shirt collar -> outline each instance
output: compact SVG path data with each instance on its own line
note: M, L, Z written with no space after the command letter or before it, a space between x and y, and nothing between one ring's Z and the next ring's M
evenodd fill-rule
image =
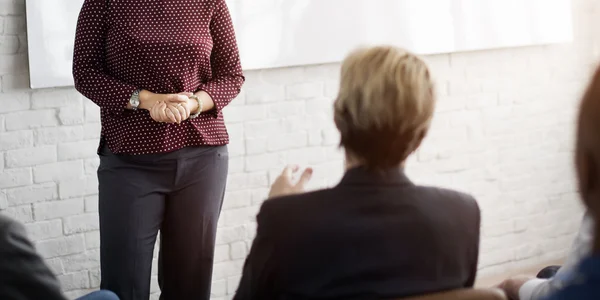
M356 185L381 185L385 186L394 185L414 185L406 175L403 168L392 168L384 170L374 171L370 171L363 167L355 167L347 170L340 183L339 186Z

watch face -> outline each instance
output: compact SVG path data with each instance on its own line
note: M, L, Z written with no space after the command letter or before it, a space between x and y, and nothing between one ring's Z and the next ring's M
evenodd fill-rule
M132 108L137 109L139 105L140 102L138 97L132 97L134 98L130 99L130 103L132 107Z

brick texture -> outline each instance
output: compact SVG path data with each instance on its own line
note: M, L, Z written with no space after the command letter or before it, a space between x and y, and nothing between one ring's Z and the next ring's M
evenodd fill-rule
M573 125L578 99L600 52L600 3L595 0L574 0L575 42L570 44L529 47L426 56L436 78L439 104L431 132L418 152L408 163L408 174L418 183L455 188L475 195L483 209L480 274L491 274L564 256L571 242L581 216L581 207L577 200L572 163ZM24 223L42 255L58 276L67 295L73 299L99 286L99 275L96 158L95 153L100 126L98 108L71 88L32 90L28 89L25 0L0 0L0 211ZM312 189L334 185L343 173L342 153L337 149L338 135L332 122L331 107L337 90L339 64L246 72L247 82L240 96L224 111L231 137L228 189L218 232L213 290L213 299L229 299L236 289L244 259L256 230L255 215L277 173L287 163L309 164L316 169ZM154 275L152 299L157 299L158 286Z

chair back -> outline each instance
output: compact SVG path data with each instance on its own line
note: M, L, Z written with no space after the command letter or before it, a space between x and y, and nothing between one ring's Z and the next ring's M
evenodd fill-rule
M450 291L418 296L408 298L398 299L399 300L508 300L508 298L502 290L498 289L461 289L459 290L454 290Z

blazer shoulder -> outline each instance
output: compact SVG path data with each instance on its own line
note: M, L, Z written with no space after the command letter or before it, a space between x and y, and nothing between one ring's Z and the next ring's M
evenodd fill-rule
M280 216L284 217L286 222L290 221L290 217L301 215L307 216L303 213L310 211L312 207L318 205L322 199L326 199L328 195L331 195L332 189L324 189L322 190L312 191L299 194L277 197L265 200L262 205L257 217L257 221L260 223L276 221Z
M24 226L18 222L5 215L0 214L0 234L1 238L0 243L4 243L7 236L12 235L22 236L26 237L26 230Z
M0 213L0 228L3 228L8 225L12 223L13 223L17 222L4 214Z
M64 300L65 298L61 291L60 284L55 276L45 263L43 259L38 255L32 242L28 239L25 227L20 223L5 216L0 215L0 274L5 275L0 277L0 298L5 299L7 295L11 296L18 295L17 299L33 299Z
M271 209L285 207L294 207L306 205L309 205L316 201L325 197L331 195L334 189L330 188L327 189L323 189L291 195L281 196L270 199L265 200L262 206Z
M8 217L0 214L0 252L7 251L11 251L15 249L22 249L22 247L34 249L32 244L29 239L25 226L20 223L19 222ZM0 260L2 260L1 256Z
M467 193L450 189L437 187L421 187L421 188L428 190L430 194L435 195L441 200L453 206L458 206L469 209L479 215L480 209L477 200L471 195Z

